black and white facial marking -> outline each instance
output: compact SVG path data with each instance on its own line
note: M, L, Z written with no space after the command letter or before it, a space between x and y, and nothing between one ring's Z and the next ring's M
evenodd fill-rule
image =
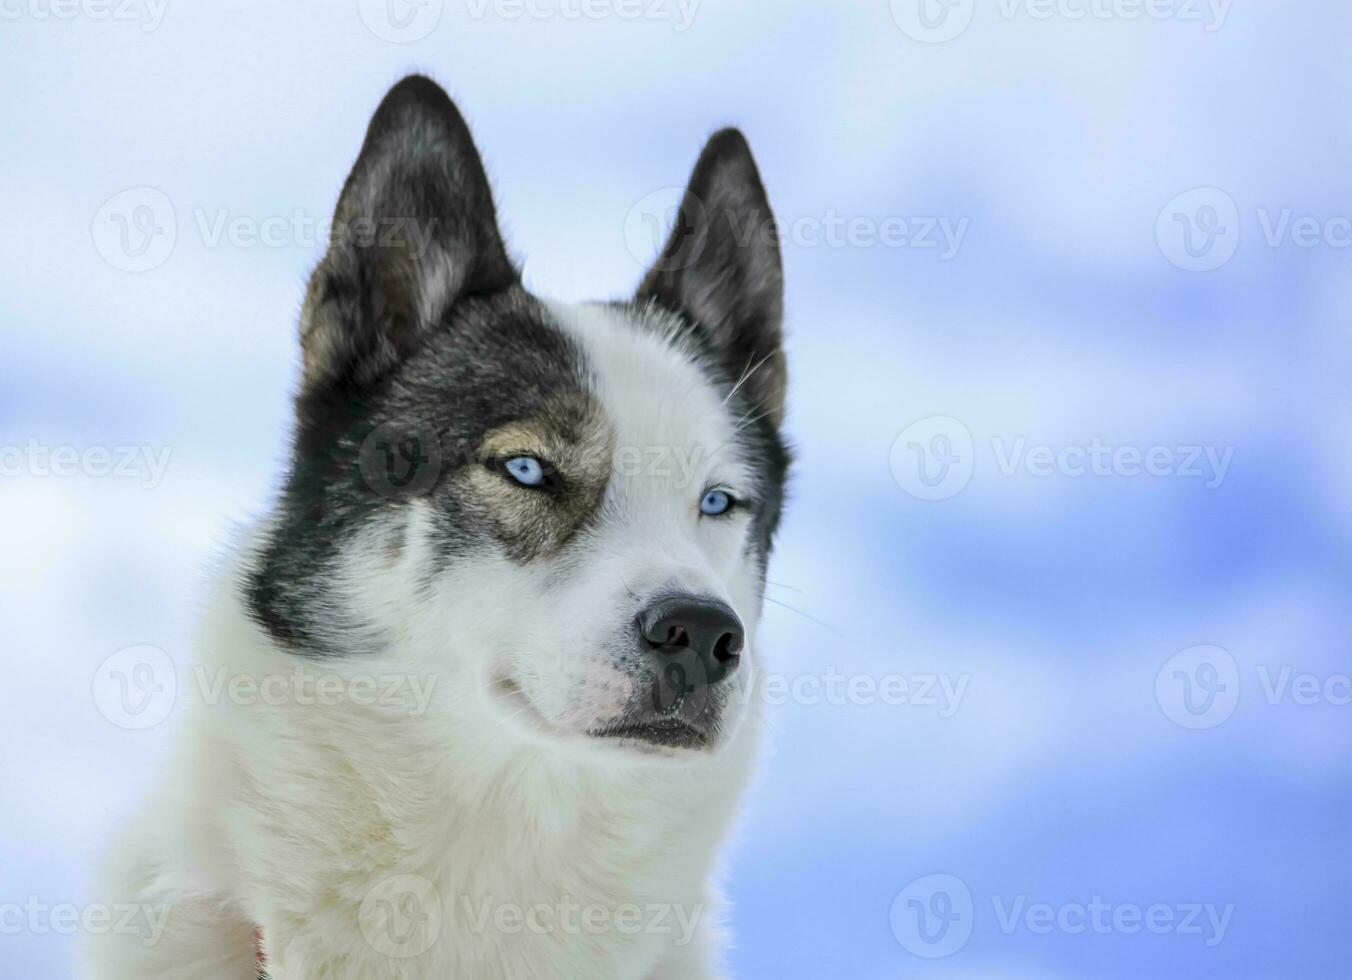
M244 587L250 613L280 646L300 656L392 659L477 693L482 716L528 738L659 751L715 746L731 729L762 600L765 566L782 503L788 455L781 437L786 381L781 337L782 279L775 235L747 234L747 228L774 229L769 207L746 142L734 130L716 134L697 163L673 238L631 302L566 306L540 301L525 291L502 243L488 182L465 123L445 93L426 78L411 77L396 85L379 106L337 207L334 242L311 280L301 323L304 364L291 465L283 495L257 549ZM477 709L460 698L462 716Z

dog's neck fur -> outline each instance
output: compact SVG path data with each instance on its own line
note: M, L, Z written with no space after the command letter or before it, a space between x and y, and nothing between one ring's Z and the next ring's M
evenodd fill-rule
M706 882L754 755L759 719L749 718L719 755L688 762L591 762L502 739L499 731L457 740L455 720L447 715L445 728L428 720L455 710L454 691L431 698L426 715L412 720L395 705L369 708L247 704L230 697L190 707L190 731L163 812L174 815L166 826L147 829L155 840L180 828L184 806L205 817L166 868L160 886L208 895L242 918L239 929L260 928L273 980L305 976L656 976L673 957L704 958L718 923L718 899ZM195 693L235 678L381 672L378 654L367 663L310 663L279 649L243 611L233 569L217 589L203 624ZM351 917L354 906L402 876L432 885L440 907L438 935L429 952L396 963L403 972L390 974L391 958L374 948ZM641 924L661 915L659 935L535 933L524 926L506 942L485 941L484 931L500 928L496 916L538 906L551 910L591 906L638 909ZM694 929L687 948L673 948L684 923ZM175 867L193 869L193 882L173 881Z

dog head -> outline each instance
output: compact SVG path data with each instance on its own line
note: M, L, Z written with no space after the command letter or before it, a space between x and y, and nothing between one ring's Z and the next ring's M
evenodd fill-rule
M779 432L785 409L786 372L781 340L782 277L775 225L754 163L741 134L727 130L712 138L696 165L669 240L631 300L571 307L551 304L528 294L504 248L487 179L466 125L444 91L422 77L399 82L379 106L336 209L332 245L310 281L301 326L304 363L293 457L284 492L246 578L250 614L281 647L299 656L395 661L453 684L459 717L546 744L663 755L714 750L728 739L740 716L772 538L779 519L788 457Z

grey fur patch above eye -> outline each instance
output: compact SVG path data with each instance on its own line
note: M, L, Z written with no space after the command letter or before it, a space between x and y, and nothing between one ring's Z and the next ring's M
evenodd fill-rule
M471 467L464 476L464 487L493 523L502 542L515 560L526 561L556 552L590 521L601 505L610 474L615 438L600 408L590 396L580 392L560 396L549 403L539 414L504 425L488 432L479 447L479 458L489 461L525 455L541 459L557 473L557 485L547 490L520 486L489 466Z

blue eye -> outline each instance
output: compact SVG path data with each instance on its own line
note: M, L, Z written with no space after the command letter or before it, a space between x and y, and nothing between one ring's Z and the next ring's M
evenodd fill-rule
M710 490L705 495L700 504L700 512L707 516L720 516L727 513L732 507L734 502L732 498L727 492L720 490Z
M521 485L528 487L541 487L545 485L546 479L544 467L540 460L533 457L523 456L508 459L502 464L504 469L511 478Z

